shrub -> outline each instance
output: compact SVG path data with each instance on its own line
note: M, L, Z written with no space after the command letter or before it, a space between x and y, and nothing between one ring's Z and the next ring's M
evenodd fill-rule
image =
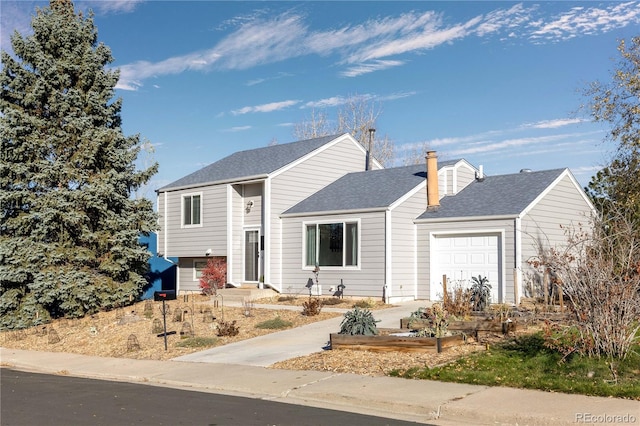
M489 304L491 295L491 286L487 278L482 276L478 275L478 277L472 277L472 284L470 289L471 297L470 301L471 301L473 311L484 311Z
M199 284L203 294L208 295L215 295L218 289L224 288L226 284L227 266L225 257L214 257L209 259L205 268L203 269Z
M220 337L230 337L235 336L239 334L239 326L236 326L236 322L235 320L231 322L220 321L218 324L218 330L217 335Z
M369 309L375 307L376 304L375 301L370 298L366 298L368 299L363 299L356 302L353 306L355 308Z
M623 213L612 211L609 216L602 219L594 218L590 228L586 231L580 227L565 229L566 244L559 247L539 247L537 256L528 262L540 274L550 273L569 301L576 318L575 331L570 334L577 337L579 345L575 350L585 354L598 356L604 355L610 358L625 359L638 339L637 334L640 328L640 242L637 238L637 230L640 224L635 222Z
M263 321L255 326L256 328L263 329L283 329L291 327L293 324L292 322L284 320L278 316L270 320Z
M332 297L323 300L323 305L338 305L344 303L343 299L341 299L336 297Z
M194 348L209 347L214 346L217 342L218 338L204 337L190 337L176 342L176 347Z
M361 309L357 307L354 310L346 312L344 316L339 334L358 335L377 335L378 333L376 323L379 322L375 320L371 312L367 309Z
M464 318L469 316L471 312L471 290L465 288L460 285L455 285L451 291L447 291L447 296L444 301L444 308L452 315L459 318Z
M309 298L309 301L303 302L302 309L302 315L309 316L315 316L320 314L322 306L322 301L318 298Z

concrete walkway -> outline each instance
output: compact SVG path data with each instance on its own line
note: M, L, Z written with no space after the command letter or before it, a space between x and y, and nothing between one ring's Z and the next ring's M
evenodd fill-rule
M328 345L330 333L337 333L340 329L340 323L344 317L340 316L332 319L316 322L300 327L270 334L221 346L175 358L176 361L234 364L265 367L281 361L322 351ZM419 308L425 306L425 301L413 301L400 304L395 307L372 311L375 319L379 321L377 325L382 328L400 328L400 320ZM254 308L265 308L282 309L282 305L254 305ZM322 311L345 312L348 310L326 307ZM301 310L300 306L290 308Z
M249 397L366 414L438 425L551 425L606 424L640 425L640 402L620 399L592 397L507 388L479 386L421 380L410 380L387 377L371 377L315 371L291 371L265 368L264 366L285 359L322 350L330 332L337 332L341 317L310 325L265 336L182 357L171 361L160 361L105 358L63 353L51 353L0 348L0 366L22 370L100 379L142 383L208 392ZM374 317L381 320L379 327L398 327L400 318L422 306L425 302L412 302L401 306L373 312Z

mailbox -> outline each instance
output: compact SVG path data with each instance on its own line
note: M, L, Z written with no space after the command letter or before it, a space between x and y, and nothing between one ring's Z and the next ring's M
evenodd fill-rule
M154 294L154 301L171 300L175 300L176 298L176 291L174 290L165 290L163 291L155 291Z

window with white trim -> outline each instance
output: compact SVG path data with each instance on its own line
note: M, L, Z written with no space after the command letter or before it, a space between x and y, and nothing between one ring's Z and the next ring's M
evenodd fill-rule
M202 194L187 194L182 196L182 215L183 219L181 224L186 227L193 226L201 226L202 224L201 220L202 214Z
M203 271L206 267L208 263L208 260L194 260L193 263L193 270L194 274L193 279L194 281L198 281L202 277L202 273Z
M310 267L317 265L320 267L351 267L358 266L359 261L358 257L359 241L358 222L354 221L346 221L344 222L305 224L305 266Z

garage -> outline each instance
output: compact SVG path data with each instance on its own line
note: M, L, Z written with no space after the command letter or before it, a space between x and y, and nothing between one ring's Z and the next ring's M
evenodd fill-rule
M437 235L432 239L431 262L432 262L430 296L431 300L442 300L443 293L442 276L447 275L448 289L453 285L461 285L467 288L471 286L472 278L478 276L487 277L491 286L491 303L501 302L502 284L502 257L501 234L468 234L466 235Z

